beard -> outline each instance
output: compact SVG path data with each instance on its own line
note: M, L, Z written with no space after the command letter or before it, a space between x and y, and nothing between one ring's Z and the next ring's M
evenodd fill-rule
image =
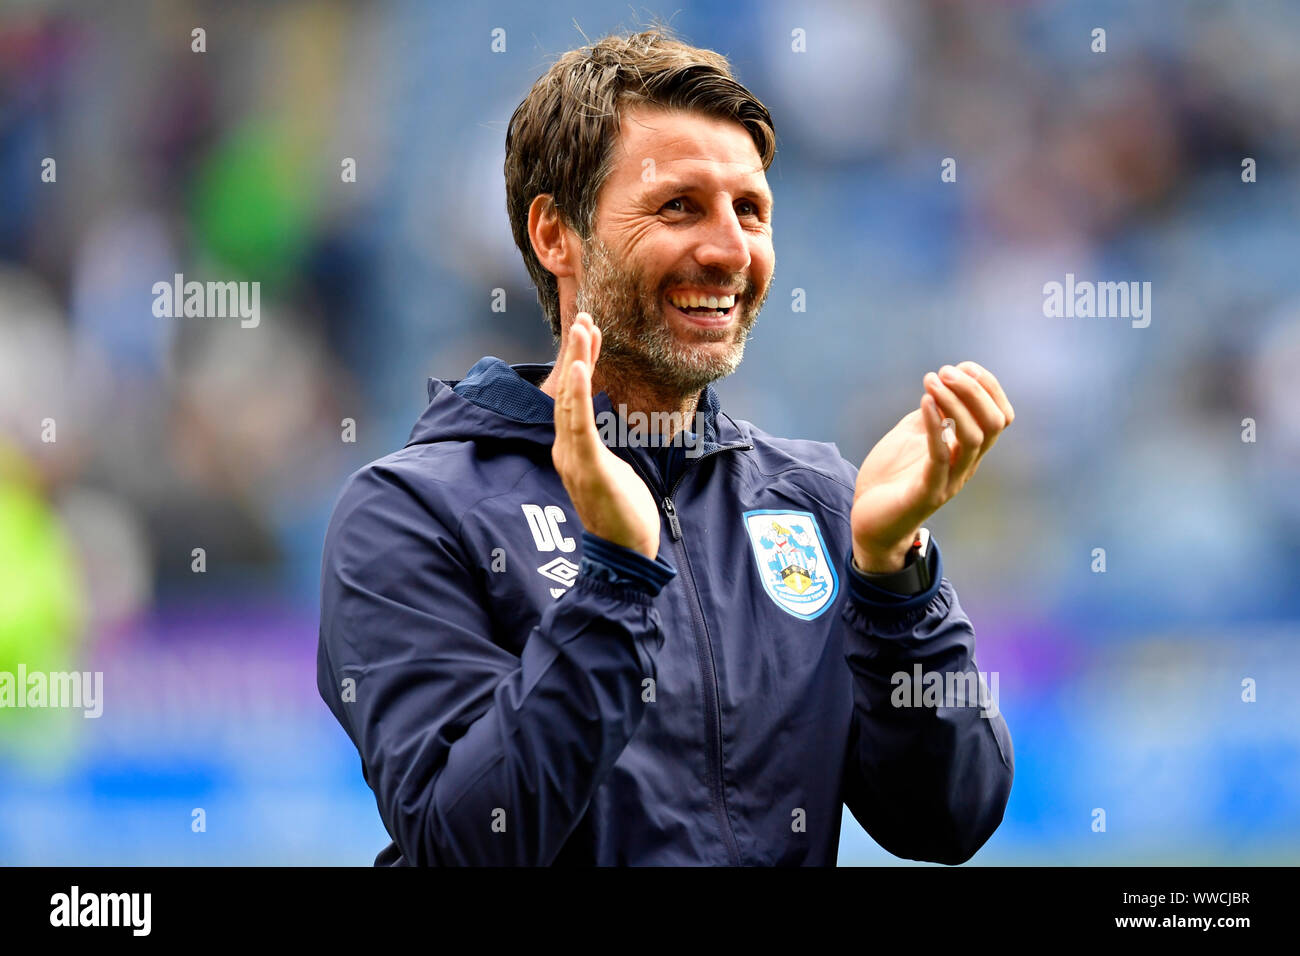
M694 273L670 273L657 284L647 281L644 271L616 258L608 246L594 236L583 244L582 264L584 280L576 295L576 310L588 312L603 335L597 365L604 381L676 401L697 395L705 386L734 372L742 361L745 345L769 290L770 280L757 296L754 282L745 274L705 267ZM683 341L664 317L667 289L683 286L738 288L735 319L725 328L691 328L691 341Z

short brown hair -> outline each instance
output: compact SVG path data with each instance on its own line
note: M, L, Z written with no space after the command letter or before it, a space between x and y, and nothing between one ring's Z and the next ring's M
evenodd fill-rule
M505 173L508 211L514 238L537 289L539 302L557 339L561 329L558 287L555 277L540 264L528 234L529 207L537 195L551 194L563 221L586 242L593 233L597 196L610 171L614 143L620 128L621 110L631 105L650 104L736 121L745 127L754 141L766 171L775 156L775 129L766 106L736 80L725 56L678 41L665 27L657 27L639 33L610 35L591 45L564 53L536 82L510 120L506 136Z

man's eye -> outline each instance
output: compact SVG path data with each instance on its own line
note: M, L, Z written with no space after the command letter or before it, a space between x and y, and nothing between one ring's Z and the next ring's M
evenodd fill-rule
M756 204L750 201L742 201L739 205L742 210L748 210L741 213L744 215L758 215L758 209Z
M684 199L680 197L672 199L665 203L661 209L675 211L684 211Z

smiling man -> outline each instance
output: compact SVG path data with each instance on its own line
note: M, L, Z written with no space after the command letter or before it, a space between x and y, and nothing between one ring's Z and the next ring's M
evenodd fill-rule
M554 364L512 366L488 356L459 381L429 380L429 403L405 447L349 477L325 540L318 678L320 693L355 744L391 841L376 864L633 864L834 865L844 805L880 845L899 856L954 864L969 859L1001 823L1015 764L1009 731L976 668L973 633L923 522L957 493L1015 414L994 375L970 361L924 375L919 403L855 467L833 445L772 436L723 412L711 383L735 371L773 278L772 197L765 176L776 148L769 111L733 77L725 58L654 31L608 38L560 57L517 108L507 132L506 183L511 225L560 348ZM648 441L606 443L596 421L608 415L657 423Z

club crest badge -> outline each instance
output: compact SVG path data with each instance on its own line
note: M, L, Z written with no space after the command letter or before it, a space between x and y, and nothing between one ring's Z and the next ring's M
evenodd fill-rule
M812 513L768 510L744 512L746 529L765 589L774 602L788 613L801 619L811 620L823 613L837 594L838 580L834 566L827 558L826 547Z

